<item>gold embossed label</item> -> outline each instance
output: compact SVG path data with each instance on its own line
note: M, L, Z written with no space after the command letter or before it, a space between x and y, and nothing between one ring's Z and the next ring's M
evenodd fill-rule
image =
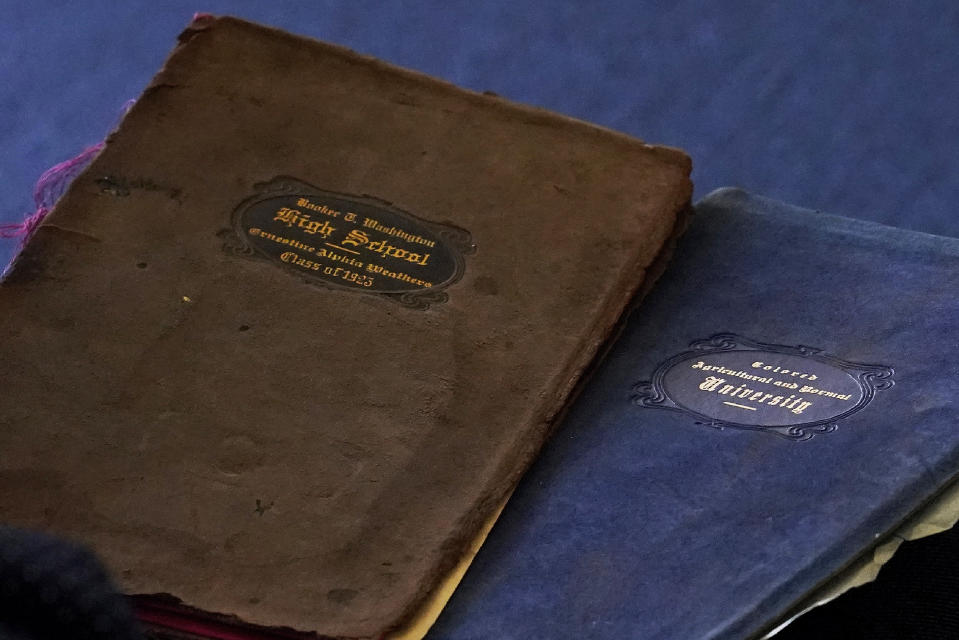
M886 366L853 362L837 358L812 347L761 343L731 334L717 334L708 339L692 342L689 350L672 357L656 368L651 381L638 383L634 388L634 402L639 406L676 410L695 417L698 423L717 428L734 428L766 431L792 439L805 440L816 434L836 430L837 422L861 410L871 402L876 392L893 386L893 370Z
M226 248L231 252L268 261L290 272L327 287L384 296L410 307L424 309L448 299L445 289L461 278L465 268L465 255L474 250L469 232L452 225L426 221L383 201L325 191L285 176L259 186L257 194L247 199L234 211L230 236Z

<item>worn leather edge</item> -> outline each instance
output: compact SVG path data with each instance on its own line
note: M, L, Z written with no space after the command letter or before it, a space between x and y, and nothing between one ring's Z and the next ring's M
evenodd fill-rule
M537 433L532 433L528 445L502 461L493 486L485 489L465 520L453 527L462 533L452 535L443 546L444 561L425 577L420 588L396 623L371 638L381 639L386 634L410 624L422 610L437 583L454 571L484 524L495 522L495 515L505 502L557 423L561 420L570 401L578 394L593 368L614 340L626 311L634 307L638 296L645 294L665 267L663 248L649 264L637 263L624 267L614 293L605 301L594 326L576 353L571 354L565 383L553 387L554 396ZM291 38L356 64L363 64L463 98L474 104L515 115L526 116L529 124L572 130L604 138L606 142L618 144L634 149L639 145L659 160L678 168L687 178L684 190L678 185L671 213L674 218L673 230L667 234L666 244L674 243L685 226L691 202L692 186L688 179L692 166L690 158L683 151L670 147L648 144L634 137L580 120L492 95L472 91L418 72L399 67L349 49L227 16L196 16L178 38L178 43L140 98L163 88L167 68L192 42L220 22L287 40ZM291 629L253 625L229 614L205 611L191 607L172 594L131 594L133 598L145 597L165 599L184 614L261 634L288 634L319 639L354 640L343 636L325 636L313 631L295 631ZM28 267L32 254L29 241L8 269L4 284L14 284L19 273ZM40 226L56 226L57 211L55 207ZM105 151L115 134L115 130L106 137ZM626 307L616 301L624 299L634 300ZM68 190L76 187L80 180L75 180ZM33 249L43 250L33 242Z
M582 120L537 107L510 100L489 92L482 93L458 86L424 73L391 64L369 55L362 54L346 47L287 32L280 29L250 22L231 16L200 15L196 17L179 36L179 43L167 60L171 60L189 41L220 23L243 29L255 31L285 40L294 39L306 46L318 49L354 64L360 64L430 86L433 90L442 90L484 107L526 116L526 123L557 128L566 128L586 131L632 147L640 143L659 160L680 167L688 176L691 172L692 162L688 155L678 148L657 144L650 144L636 137ZM162 68L146 91L150 91L162 86Z
M533 461L548 438L548 432L535 449L527 450L528 462L519 473L511 475L512 483L499 489L502 493L498 499L492 498L486 501L494 504L492 511L481 522L479 531L473 537L457 541L462 547L451 566L446 569L438 585L425 593L394 628L383 633L378 640L419 640L427 634L452 596L491 531L529 464ZM679 239L687 228L695 211L688 201L677 214L672 231L652 262L643 268L644 275L623 313L610 328L594 358L585 368L568 396L568 400L555 416L549 425L550 432L563 420L573 402L585 388L606 355L613 346L626 326L629 314L637 308L667 268ZM254 634L263 634L264 639L289 637L291 630L261 627L247 623L236 617L197 610L177 600L172 606L189 616L245 630ZM150 637L160 640L195 640L198 636L161 627L150 627ZM300 637L322 640L334 640L327 636L305 633ZM335 640L348 640L341 637Z
M619 338L626 326L629 314L638 306L664 272L674 252L678 240L688 227L693 211L688 203L677 215L674 226L667 240L651 263L645 267L645 277L622 314L613 326L594 358L585 369L569 395L566 403L550 424L549 432L532 455L530 462L535 459L553 431L564 419L572 404L587 386L605 357ZM479 532L462 554L456 566L452 568L437 589L428 595L424 603L404 625L386 635L386 640L419 640L424 637L441 613L465 575L474 557L478 553L525 472L525 468L516 481L483 524Z
M563 414L564 409L588 376L587 372L609 345L626 310L636 303L625 306L619 301L633 300L643 287L653 268L663 269L666 263L658 256L646 265L640 257L633 264L625 266L611 295L603 303L589 336L569 358L564 384L553 385L553 398L544 404L547 409L538 431L532 431L526 445L502 460L491 486L483 489L467 516L453 527L454 532L441 547L441 560L433 570L426 573L404 612L389 626L373 637L379 639L411 624L443 579L454 572L483 526L507 499ZM658 159L679 169L687 178L684 189L677 184L672 210L663 214L673 216L673 230L666 235L665 243L678 236L677 228L685 228L686 213L691 210L692 185L688 178L692 167L690 158L680 150L647 144L631 136L553 112L462 88L419 72L401 68L343 47L296 35L229 16L199 16L179 36L179 43L146 92L163 86L166 69L189 43L220 23L286 40L291 38L355 64L362 64L457 96L476 105L528 118L527 123L590 134L633 149L639 144ZM234 616L194 609L184 602L180 607L208 618L249 629L269 629L244 622Z

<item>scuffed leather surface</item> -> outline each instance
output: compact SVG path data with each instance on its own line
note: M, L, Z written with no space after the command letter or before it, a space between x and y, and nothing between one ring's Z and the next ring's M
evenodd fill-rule
M0 288L0 386L4 393L0 423L0 520L69 534L93 546L129 593L166 593L198 608L255 623L350 637L375 637L411 613L529 463L572 387L608 333L691 196L688 157L588 125L457 88L338 49L232 19L201 19L183 34L180 46L96 159L37 232ZM223 251L222 230L256 183L286 174L330 191L381 198L430 221L449 222L470 231L476 248L448 302L417 312L380 298L316 287L269 264L242 259Z
M436 640L548 638L735 639L749 637L770 625L802 597L866 549L949 481L959 468L957 333L959 329L959 241L820 214L729 188L703 199L666 272L628 321L622 335L520 485L429 637ZM838 423L838 430L798 443L766 433L705 427L686 414L631 405L631 386L648 378L659 363L686 349L691 341L727 331L765 342L816 347L840 358L894 367L896 386L878 393L870 405Z

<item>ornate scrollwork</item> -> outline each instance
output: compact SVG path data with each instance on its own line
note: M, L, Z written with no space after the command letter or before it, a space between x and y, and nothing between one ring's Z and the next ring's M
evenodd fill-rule
M650 380L636 383L632 388L631 402L640 407L662 409L683 413L693 416L695 424L722 430L728 428L740 430L764 431L793 441L806 441L817 435L835 431L840 421L859 411L871 402L876 392L894 387L894 370L887 366L847 361L827 354L821 349L804 345L793 346L759 342L731 333L719 333L707 338L691 341L688 350L668 359L656 368ZM676 365L703 358L711 354L728 353L737 351L778 354L809 359L845 373L858 385L861 392L855 405L824 418L793 424L752 424L722 419L707 415L671 398L665 387L666 374ZM750 409L734 403L732 405L745 409Z
M232 255L271 263L315 286L330 290L348 291L385 298L410 309L422 310L449 300L449 294L444 290L462 278L465 268L465 256L476 251L470 232L454 225L424 220L383 200L366 195L356 196L325 191L290 176L279 176L271 180L254 185L255 193L241 203L232 214L231 227L216 234L223 240L222 249ZM315 210L328 214L325 204L321 211L314 203L292 204L290 198L316 198L316 202L340 203L333 208L338 216L331 224L324 222L325 235L285 237L292 233L318 233L319 223L311 221L305 232L298 230ZM272 199L280 199L285 215L296 214L301 221L292 231L285 227L271 230L272 208L266 219L261 216ZM354 250L358 243L381 244L377 251L371 248L358 260L360 250ZM266 246L257 238L251 239L247 232L272 239ZM351 229L346 238L329 237L339 229L340 235ZM323 252L336 251L335 264ZM283 242L273 247L277 234L283 236ZM338 275L349 271L349 282ZM370 237L370 231L381 234L381 238ZM248 217L258 222L248 225ZM345 248L335 242L352 245ZM413 266L420 271L408 272ZM390 255L390 263L382 262Z

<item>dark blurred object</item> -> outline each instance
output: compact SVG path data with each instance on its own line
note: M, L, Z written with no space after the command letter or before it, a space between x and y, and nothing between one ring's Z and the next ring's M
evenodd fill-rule
M955 527L945 532L903 544L892 559L882 569L876 581L851 590L828 604L815 609L802 616L775 636L773 640L954 640L959 637L959 532Z
M106 572L97 559L83 547L45 534L0 526L0 640L43 640L52 639L89 640L133 640L142 638L126 600L118 593Z

